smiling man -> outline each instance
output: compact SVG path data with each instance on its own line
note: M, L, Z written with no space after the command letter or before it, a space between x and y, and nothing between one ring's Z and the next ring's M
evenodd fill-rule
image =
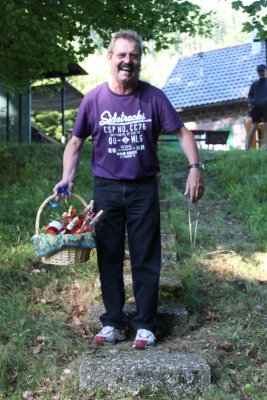
M68 188L70 195L62 194L63 198L71 195L82 146L88 136L92 136L93 148L91 171L94 178L94 193L95 211L104 209L104 216L96 228L97 255L105 313L100 317L103 327L95 337L95 343L100 345L126 340L127 317L124 311L125 295L123 272L125 237L127 232L132 272L134 294L136 305L136 314L131 322L136 334L133 347L137 349L144 349L155 344L155 335L157 327L157 310L161 255L160 230L160 217L157 176L160 168L157 152L157 143L159 135L162 131L175 134L189 161L189 173L186 184L185 193L193 204L201 197L204 189L201 174L203 166L200 162L198 149L192 134L185 126L166 96L160 89L139 80L142 52L142 40L136 32L129 30L121 30L114 35L109 45L107 58L111 72L111 79L90 91L84 98L79 109L71 138L66 147L63 158L63 177L54 188L54 193L59 197L60 188Z

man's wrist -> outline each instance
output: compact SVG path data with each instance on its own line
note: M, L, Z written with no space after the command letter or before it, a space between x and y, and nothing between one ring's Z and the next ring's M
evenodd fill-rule
M199 163L194 163L190 164L189 169L196 168L202 170L204 170L204 164L201 162L197 162Z

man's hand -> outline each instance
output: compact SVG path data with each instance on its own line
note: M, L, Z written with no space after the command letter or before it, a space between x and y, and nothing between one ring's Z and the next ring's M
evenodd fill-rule
M73 183L69 183L62 180L61 181L57 183L53 189L53 191L55 195L55 200L58 201L62 200L63 199L69 199L71 196L73 189Z
M201 169L197 168L191 168L187 179L185 190L184 194L189 197L190 203L194 203L199 200L202 196L204 192L204 183L201 174Z

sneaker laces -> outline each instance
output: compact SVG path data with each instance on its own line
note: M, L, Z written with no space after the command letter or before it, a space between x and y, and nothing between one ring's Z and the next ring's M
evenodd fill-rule
M112 332L116 329L115 328L110 326L106 326L102 328L100 332L100 334L107 334Z
M146 329L138 329L137 334L139 336L143 338L147 338L152 337L155 341L156 339L153 333L150 331Z

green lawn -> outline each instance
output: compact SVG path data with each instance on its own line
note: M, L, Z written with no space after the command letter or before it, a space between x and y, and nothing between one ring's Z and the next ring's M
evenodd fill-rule
M203 198L197 205L190 205L182 193L188 171L186 158L179 150L160 144L159 152L161 161L161 198L169 198L172 207L171 216L172 226L177 235L177 250L179 257L179 266L176 273L183 281L186 289L180 301L190 312L192 332L181 340L171 342L175 350L199 352L207 359L212 369L212 383L200 399L206 400L241 400L246 399L267 400L267 356L266 352L267 292L267 181L266 177L267 151L236 151L222 152L202 151L202 159L207 166L204 175L206 190ZM30 146L0 146L1 188L0 247L0 399L80 399L78 392L78 372L81 354L91 349L91 335L86 322L87 305L100 296L92 284L98 272L94 253L89 263L64 267L44 265L35 257L31 240L35 232L35 216L40 205L52 192L52 188L61 176L63 145L34 145ZM89 202L92 196L92 181L89 175L88 155L92 152L89 144L85 146L76 181L75 192ZM44 222L58 209L45 208L42 218ZM99 391L92 398L104 398Z

